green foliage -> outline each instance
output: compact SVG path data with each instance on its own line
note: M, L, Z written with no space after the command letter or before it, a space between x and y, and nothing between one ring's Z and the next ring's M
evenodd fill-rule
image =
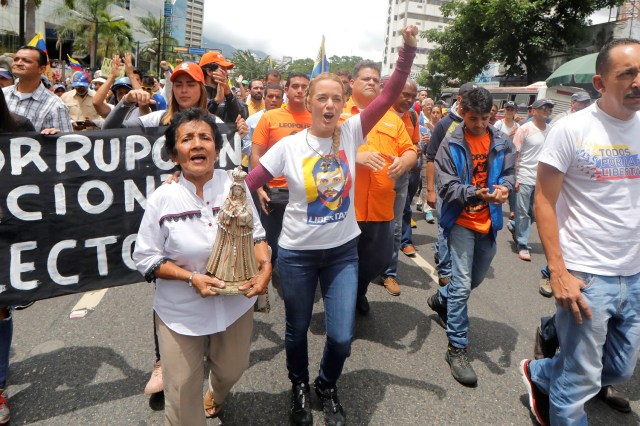
M439 47L431 53L427 73L432 74L443 74L448 78L454 77L464 81L473 80L491 60L504 63L506 75L525 75L530 83L547 77L549 72L544 65L553 51L565 51L585 37L584 28L590 15L599 9L622 4L623 0L453 0L440 6L443 14L448 17L454 17L449 26L444 31L430 30L420 34L428 40L438 43ZM431 65L433 56L435 63Z
M357 63L363 60L363 58L358 56L337 56L333 55L328 59L329 63L329 72L335 73L343 69L344 69L351 73Z
M314 64L314 59L308 58L298 59L292 61L287 67L285 71L287 75L293 72L299 72L307 74L311 74Z
M244 79L248 80L264 78L269 67L269 58L260 58L255 55L249 50L236 50L230 60L234 65L234 75L242 75ZM278 64L274 62L274 68L282 72L282 65Z

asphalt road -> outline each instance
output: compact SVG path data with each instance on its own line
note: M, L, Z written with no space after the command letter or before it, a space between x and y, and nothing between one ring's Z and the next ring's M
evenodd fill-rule
M517 259L509 233L504 230L500 233L498 252L486 279L472 294L469 309L471 324L469 352L479 380L477 388L464 388L452 378L444 358L447 342L444 331L425 302L438 286L430 276L436 227L420 219L413 239L421 258L410 259L400 253L399 280L403 288L400 297L390 296L381 286L373 285L369 288L370 315L357 318L355 342L339 383L339 394L351 425L528 425L532 422L518 368L519 360L532 355L534 333L540 316L553 313L554 303L538 294L539 270L545 259L534 227L532 231L532 263ZM152 410L143 390L154 360L151 310L153 286L145 282L108 290L98 305L83 318L70 319L69 315L81 296L68 296L39 302L27 310L14 312L14 335L11 354L9 391L13 424L62 425L161 425L164 412ZM250 366L229 397L222 418L207 421L212 425L287 425L290 387L285 366L283 304L276 291L270 289L272 311L268 314L256 314ZM621 388L631 398L633 413L621 415L595 399L586 405L591 425L635 425L640 423L640 386L635 376ZM310 371L315 375L324 344L323 305L318 296L309 335L310 351ZM314 406L315 424L323 425L321 408Z

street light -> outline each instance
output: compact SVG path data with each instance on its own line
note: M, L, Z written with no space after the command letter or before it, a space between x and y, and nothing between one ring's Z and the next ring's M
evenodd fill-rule
M138 41L137 42L136 54L135 61L135 65L137 69L139 69L139 65L138 62L139 58L140 44L144 44L151 43L158 41L158 39L154 37L154 38L142 42ZM153 49L149 49L147 50L151 50ZM155 51L152 52L155 53Z
M96 17L93 19L75 10L69 10L72 14L84 20L92 23L95 25L94 30L94 37L92 49L92 53L90 59L90 68L95 71L97 64L97 56L98 34L98 25L102 24L121 21L125 19L124 17L120 16L114 18L110 20L101 21Z

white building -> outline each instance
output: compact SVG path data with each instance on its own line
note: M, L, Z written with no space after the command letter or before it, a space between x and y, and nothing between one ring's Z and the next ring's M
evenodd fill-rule
M410 24L416 25L421 32L431 29L443 29L448 25L449 19L443 17L440 9L441 5L448 2L448 0L389 0L388 5L385 44L382 65L382 75L390 75L397 60L399 48L404 44L400 30ZM429 52L437 45L419 37L417 55L414 61L410 77L414 79L420 74L422 68L427 65Z
M186 24L185 33L185 46L192 47L202 47L203 14L204 10L204 0L188 0L187 3Z

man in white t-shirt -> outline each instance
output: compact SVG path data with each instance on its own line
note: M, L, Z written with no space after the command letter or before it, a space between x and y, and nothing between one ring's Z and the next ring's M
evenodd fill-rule
M539 99L532 104L533 114L533 120L524 124L517 130L513 141L517 151L516 156L516 184L515 188L516 194L515 219L509 222L508 227L517 246L518 257L525 261L532 261L528 245L532 220L532 215L538 160L544 144L549 128L546 122L552 112L554 104L550 99Z
M640 42L632 39L617 39L606 44L598 54L593 85L602 96L595 104L560 121L549 133L539 162L535 198L537 221L546 225L538 228L551 274L551 285L556 302L556 327L561 349L554 357L533 361L526 359L520 363L520 371L527 389L532 412L541 424L588 424L584 403L598 393L602 387L627 381L634 372L640 346L640 217L640 168L638 164L640 143Z

